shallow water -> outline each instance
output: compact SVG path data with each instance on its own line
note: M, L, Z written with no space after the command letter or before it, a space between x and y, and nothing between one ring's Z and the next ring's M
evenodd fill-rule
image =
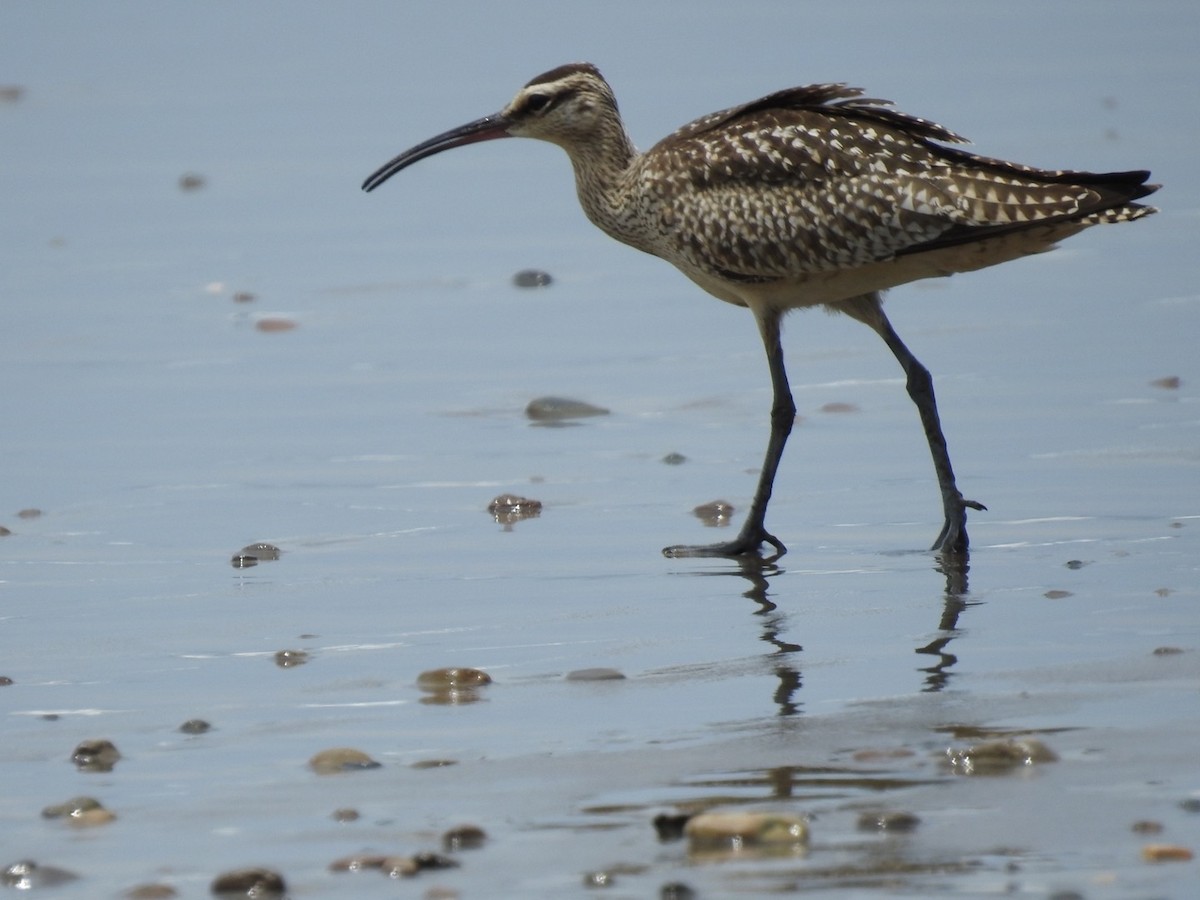
M610 872L609 897L648 897L679 881L703 897L799 892L833 896L1191 897L1199 864L1143 862L1148 842L1200 849L1200 815L1179 804L1200 795L1199 438L1195 240L1200 226L1193 5L1165 3L1065 5L862 4L762 6L763 23L721 3L684 22L663 2L561 16L555 4L524 4L520 14L463 4L410 11L388 4L229 7L9 5L0 10L0 85L5 164L0 167L0 420L4 421L0 554L3 775L1 866L27 857L80 875L54 896L105 897L151 881L200 897L218 872L254 864L280 870L295 897L397 895L382 874L327 871L344 855L439 850L443 830L473 822L489 835L456 869L418 874L406 897L443 885L467 897L590 897L586 873ZM961 485L990 511L972 515L970 573L945 573L924 549L938 531L939 504L920 429L890 354L859 324L814 313L790 318L785 346L801 419L781 469L769 522L791 551L768 570L660 557L661 546L713 537L691 509L716 498L746 508L764 441L770 390L750 317L701 294L666 265L608 241L582 219L559 151L517 140L447 153L362 196L360 180L405 146L499 107L531 75L574 57L601 65L641 146L693 116L790 84L845 78L976 139L979 151L1047 166L1154 169L1161 214L1130 226L1094 229L1047 256L892 294L895 326L933 372ZM807 855L707 861L654 834L653 816L715 805L803 813L813 832ZM1060 759L991 777L960 775L942 765L944 750L1007 734L1038 736ZM471 665L493 676L477 703L425 703L419 673ZM579 398L611 413L539 428L525 404L545 395ZM109 825L76 829L40 810L88 794L118 815ZM382 767L321 777L306 765L319 750L355 746ZM112 739L123 756L111 773L78 772L68 757L90 738ZM541 500L540 516L502 527L485 509L502 492ZM912 834L862 833L857 815L882 807L920 817ZM282 559L234 569L230 558L252 540L280 546ZM619 668L623 681L568 682L569 671ZM552 275L549 286L522 290L511 277L529 267ZM278 667L279 650L308 651L305 665ZM214 726L198 736L177 729L198 716ZM1141 819L1163 825L1155 836L1130 830Z

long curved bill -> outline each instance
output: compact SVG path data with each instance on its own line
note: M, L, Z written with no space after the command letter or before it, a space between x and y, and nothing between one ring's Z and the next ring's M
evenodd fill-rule
M511 123L503 114L494 114L455 128L422 143L402 153L381 167L364 181L362 189L368 192L372 191L398 172L422 159L452 148L479 142L508 137Z

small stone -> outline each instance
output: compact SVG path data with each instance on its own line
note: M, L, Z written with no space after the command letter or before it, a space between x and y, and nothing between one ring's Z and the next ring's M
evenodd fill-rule
M360 813L355 808L338 808L330 815L335 821L345 823L357 821L360 817Z
M0 537L11 536L13 532L8 528L4 526L0 525Z
M130 900L169 900L178 896L178 891L172 886L159 883L148 883L150 884L139 885L126 891L122 896Z
M24 859L7 865L0 872L0 884L20 890L31 890L58 886L75 880L79 877L72 872L52 866L41 865L30 859Z
M710 811L693 816L684 827L691 852L718 851L740 852L755 849L779 850L789 848L800 848L807 844L809 837L808 824L798 816L785 813L722 811Z
M201 175L197 173L185 173L179 177L178 184L180 190L187 192L196 191L205 187L206 183L206 179Z
M274 655L274 661L277 666L281 668L288 668L297 667L303 665L309 661L310 656L307 651L290 649L277 651Z
M1137 834L1160 834L1163 830L1163 826L1160 822L1149 820L1140 820L1135 822L1131 826L1131 831Z
M707 527L723 527L728 525L735 512L735 506L723 500L714 500L694 507L692 511L693 515L700 519Z
M255 321L254 326L258 331L269 333L276 333L289 331L298 327L298 323L292 319L280 316L264 316Z
M181 724L178 730L183 733L196 735L205 733L210 730L212 726L206 720L196 718L188 720Z
M211 883L210 890L212 894L225 897L249 897L258 900L277 900L286 894L286 885L282 876L273 870L262 868L246 868L221 874Z
M659 900L694 900L697 896L696 891L684 882L670 882L661 887L659 893Z
M357 854L340 858L329 864L330 871L339 872L357 872L371 870L381 870L390 858L384 855Z
M1178 845L1164 844L1149 844L1142 847L1142 856L1145 861L1154 863L1165 862L1177 862L1192 861L1193 853L1189 848Z
M483 846L487 838L486 832L478 826L467 824L447 830L442 836L442 845L447 852L457 852L463 850L477 849Z
M1043 596L1052 600L1063 599L1072 596L1072 592L1064 590L1050 590L1045 592Z
M501 494L493 499L489 504L487 509L497 523L506 526L527 519L539 517L543 506L541 501L513 494Z
M661 462L667 465L675 466L683 464L687 461L687 457L681 453L675 452L669 452L661 458Z
M80 771L110 773L121 756L112 741L102 739L83 741L76 747L72 754L71 759Z
M103 808L101 803L93 797L85 796L79 796L71 799L63 803L55 804L45 807L41 812L42 818L56 818L73 816L86 811Z
M831 402L823 405L819 410L825 413L840 414L860 412L860 408L856 404L845 402Z
M1168 376L1156 379L1150 382L1150 386L1162 389L1175 390L1181 387L1182 379L1178 376Z
M655 816L652 823L659 840L664 842L677 840L683 837L686 824L692 818L692 814L688 813L673 814L669 813L663 813Z
M1184 798L1179 802L1179 806L1183 811L1191 813L1200 813L1200 797L1194 796Z
M14 683L13 679L8 676L0 676L0 687L4 687L13 685Z
M543 271L532 269L525 269L517 272L512 279L515 286L523 288L536 288L548 286L552 283L553 279L549 274Z
M258 557L246 554L238 553L231 558L231 565L236 569L253 567L258 565L259 561Z
M379 768L382 765L360 750L342 747L323 750L314 755L309 762L309 766L318 774L325 775Z
M420 760L412 763L410 767L417 770L436 769L450 767L458 764L458 760L444 759L429 759L425 760Z
M485 672L478 669L467 667L450 667L430 670L420 673L417 679L417 685L422 691L435 692L466 688L475 688L491 684L493 679Z
M1077 570L1082 568L1088 564L1081 560L1073 559L1064 564L1068 569Z
M1185 652L1183 648L1172 646L1161 646L1156 648L1152 651L1152 655L1157 656L1172 656L1181 654Z
M605 415L609 414L609 410L586 402L573 399L551 396L543 396L530 401L525 410L526 417L537 422L550 422Z
M1020 768L1059 760L1057 754L1041 741L1033 738L1025 738L1020 740L1008 739L989 740L961 749L948 748L945 752L947 762L953 771L966 775L986 775L1003 774Z
M232 296L232 301L239 303L247 303L252 302L256 299L256 295L254 293L246 291L237 291Z
M43 514L42 510L35 508L26 508L18 511L17 514L18 518L25 519L34 519L39 517Z
M252 556L261 561L269 561L278 560L283 552L278 547L272 544L263 542L256 543L248 544L239 551L240 554Z

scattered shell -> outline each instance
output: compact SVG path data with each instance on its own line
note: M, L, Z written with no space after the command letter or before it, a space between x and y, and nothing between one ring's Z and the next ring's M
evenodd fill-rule
M545 396L530 400L525 410L526 417L537 422L559 421L603 415L607 415L610 411L583 401L553 396Z
M857 822L857 828L861 831L880 831L894 833L906 833L914 831L920 823L919 817L914 814L903 811L875 811L860 813Z
M205 177L197 173L185 173L179 177L178 184L180 190L187 192L199 190L206 186L206 181Z
M442 845L447 852L457 852L463 850L477 849L483 845L487 838L486 832L478 826L468 824L455 827L445 832L442 836Z
M600 681L624 680L626 676L616 668L600 667L593 667L570 671L566 676L567 681L593 682Z
M495 521L499 524L507 526L523 520L540 516L543 504L538 500L524 497L513 494L503 494L494 498L489 504L487 508Z
M1172 390L1180 388L1183 380L1178 376L1167 376L1150 381L1150 386L1165 389Z
M309 766L318 774L324 775L378 768L382 765L361 751L353 748L343 748L326 749L317 753L309 761Z
M541 270L529 269L523 269L514 274L512 281L515 286L523 288L534 288L549 286L553 280L551 275Z
M221 874L211 883L210 890L214 895L229 897L250 897L259 900L275 900L286 895L286 885L282 876L275 871L263 868L246 868Z
M72 753L71 759L80 771L95 772L110 772L121 757L120 753L111 741L103 739L95 739L81 742Z
M40 865L32 860L24 859L7 865L0 872L0 885L23 890L39 889L57 886L77 879L78 875L57 867Z
M989 740L961 749L948 748L945 752L947 762L951 769L959 774L970 775L985 775L1002 774L1036 764L1058 761L1058 755L1041 741L1034 738Z
M700 519L705 526L712 527L724 527L728 525L735 512L734 506L726 501L722 500L716 500L696 506L692 511L693 515Z
M310 655L307 651L290 649L277 651L274 655L274 661L277 666L281 668L288 668L301 666L309 661Z
M808 842L809 834L807 823L794 814L745 811L710 811L693 816L683 828L689 843L689 850L693 855L722 854L751 852L764 853L789 853L802 851Z
M1149 844L1142 847L1142 856L1145 861L1154 863L1163 862L1175 862L1192 861L1193 853L1189 848L1178 845L1162 844Z
M188 734L201 734L211 730L211 725L206 720L196 718L188 720L180 725L178 730L183 733Z

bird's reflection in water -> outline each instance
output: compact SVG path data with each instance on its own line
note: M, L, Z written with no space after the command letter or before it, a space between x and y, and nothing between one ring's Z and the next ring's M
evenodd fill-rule
M939 635L926 645L917 647L915 653L937 657L936 664L918 669L926 674L924 692L937 692L945 688L953 674L950 670L958 661L957 656L947 651L947 646L961 633L958 627L959 615L970 605L967 599L968 593L969 551L940 553L936 558L935 570L945 576L944 603L938 627Z
M801 645L784 640L781 636L786 627L786 617L769 597L769 580L785 571L775 563L777 556L764 559L755 557L740 557L730 560L733 566L699 572L693 574L712 576L739 576L751 585L741 595L759 605L754 614L762 619L761 640L773 646L770 656L774 662L773 671L779 682L773 695L780 716L792 716L800 713L800 706L794 698L802 684L801 673L789 657L804 650Z

